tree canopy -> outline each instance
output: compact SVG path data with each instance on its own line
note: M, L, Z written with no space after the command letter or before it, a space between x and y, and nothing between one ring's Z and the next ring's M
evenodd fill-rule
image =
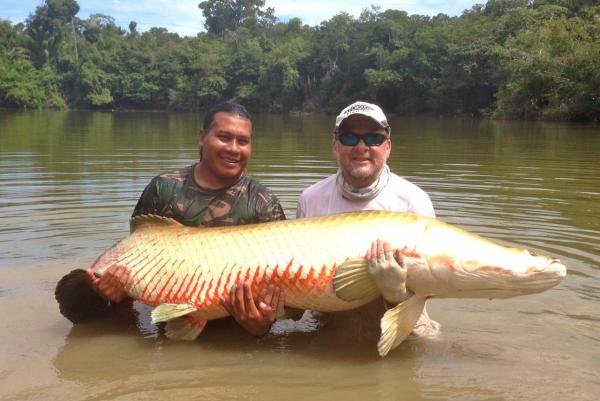
M491 0L465 11L459 17L410 15L400 10L365 9L357 19L346 13L338 14L316 26L305 25L298 17L282 22L275 19L273 8L265 8L265 0L205 0L197 5L204 15L206 31L194 37L182 37L159 26L140 33L134 20L130 22L127 31L118 26L110 15L94 14L85 19L78 18L79 6L75 0L46 0L21 24L0 19L0 106L23 108L56 107L163 109L192 110L204 109L221 100L233 100L244 104L252 110L274 112L335 110L357 99L371 100L398 114L436 114L489 116L500 118L600 121L600 6L593 0Z
M274 11L273 7L262 10L265 4L265 0L207 0L200 3L198 6L202 11L205 21L205 27L208 33L219 35L223 35L226 31L234 31L246 24L251 24L259 22L275 22Z

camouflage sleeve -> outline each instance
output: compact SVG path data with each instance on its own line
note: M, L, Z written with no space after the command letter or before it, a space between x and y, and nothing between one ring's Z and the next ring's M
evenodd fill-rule
M259 201L257 203L257 209L258 222L264 222L280 220L285 220L286 218L282 207L277 197L269 192L266 188L262 187L255 195Z
M282 207L279 201L275 196L271 195L271 201L267 205L264 210L259 216L259 221L262 222L272 221L279 220L285 220L286 218Z
M158 211L159 196L158 195L156 177L150 181L150 182L145 188L142 193L136 205L132 214L132 217L145 214L156 214Z

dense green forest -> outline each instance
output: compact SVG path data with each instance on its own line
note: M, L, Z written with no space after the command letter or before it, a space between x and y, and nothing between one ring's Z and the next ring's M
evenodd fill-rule
M21 24L0 19L0 106L22 108L56 107L64 108L202 110L221 100L238 101L254 111L285 112L335 111L352 100L363 99L378 102L388 111L400 114L480 115L498 118L586 121L600 121L600 2L588 0L491 0L465 11L459 17L410 15L400 10L367 9L357 19L343 12L316 26L307 26L298 18L281 23L263 0L206 0L198 5L205 18L206 31L194 37L182 37L158 26L142 33L137 31L134 20L125 31L109 15L95 14L84 20L77 17L79 6L75 0L47 0Z

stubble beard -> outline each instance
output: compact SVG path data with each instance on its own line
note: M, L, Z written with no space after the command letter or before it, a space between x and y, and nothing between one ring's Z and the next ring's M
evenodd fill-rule
M369 185L376 181L382 169L383 165L377 165L373 163L368 166L360 167L351 167L347 171L348 175L361 184L360 187L364 187Z

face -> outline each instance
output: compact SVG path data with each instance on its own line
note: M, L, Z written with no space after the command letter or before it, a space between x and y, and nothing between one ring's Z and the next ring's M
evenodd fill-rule
M252 124L250 120L239 116L223 112L215 113L213 124L207 131L201 130L199 134L199 144L202 148L202 159L200 165L203 183L210 188L220 188L234 183L244 171L251 155L251 146Z
M367 146L362 139L354 146L347 146L343 145L334 137L333 144L333 155L342 171L345 180L351 185L358 188L364 187L373 183L378 177L390 154L391 148L391 140L387 139L380 146ZM387 131L368 117L358 115L347 118L339 127L338 132L351 132L360 135L374 132L387 135Z

